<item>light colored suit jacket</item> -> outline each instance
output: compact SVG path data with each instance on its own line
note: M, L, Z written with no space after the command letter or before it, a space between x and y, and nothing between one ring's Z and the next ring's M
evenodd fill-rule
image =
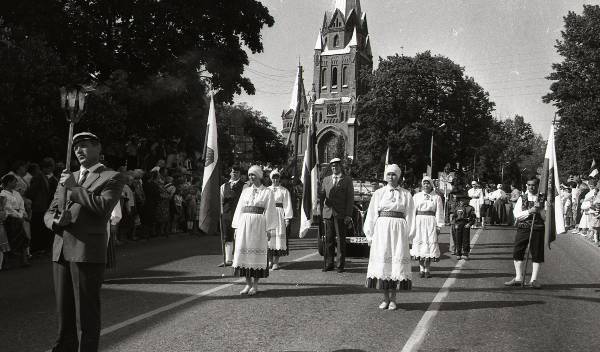
M49 208L44 217L45 225L55 232L55 237L53 247L53 261L58 261L62 252L66 261L78 262L105 263L108 238L107 225L113 209L120 199L125 182L125 176L109 169L104 166L100 166L94 171L90 172L81 188L77 188L67 193L67 206L71 213L72 219L71 223L64 227L54 226L53 219L59 215L63 208L64 201L63 197L64 187L60 185L57 188ZM75 180L79 179L79 171L73 173Z

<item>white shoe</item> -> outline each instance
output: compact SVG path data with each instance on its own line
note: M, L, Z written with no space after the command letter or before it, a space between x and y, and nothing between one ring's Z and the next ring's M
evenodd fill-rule
M254 287L252 287L248 292L248 296L252 296L256 294L257 294L258 290Z
M273 264L271 269L274 270L278 270L280 268L279 264L275 263L276 264Z
M240 290L240 295L248 294L251 288L249 287L251 286L246 285L244 289L241 292Z
M395 302L393 301L392 301L389 303L388 310L396 310L397 308L397 306Z
M378 308L384 310L384 309L388 309L389 303L389 302L382 301Z

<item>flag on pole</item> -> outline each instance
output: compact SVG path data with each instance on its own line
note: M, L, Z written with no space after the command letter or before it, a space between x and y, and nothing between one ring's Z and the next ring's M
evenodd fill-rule
M382 179L386 180L385 179L385 170L389 164L389 161L390 149L389 145L388 145L385 158L384 170Z
M291 142L291 138L292 134L296 132L301 122L300 119L300 114L304 112L308 109L308 105L302 77L301 78L301 73L302 67L298 66L297 74L295 80L292 92L290 103L286 115L293 111L294 113L294 117L292 123L286 142L286 146L289 146Z
M301 178L303 186L302 201L302 205L300 217L300 226L299 237L303 239L311 225L312 221L313 210L316 208L318 179L317 170L317 165L316 150L315 146L316 142L316 128L312 116L312 106L309 115L309 132L307 135L307 140L306 149L304 154L303 167Z
M203 152L204 162L204 170L200 205L199 210L199 226L200 230L207 234L212 235L216 234L218 229L220 213L220 207L216 205L220 204L220 168L217 138L217 131L216 116L214 104L214 94L212 91L205 137L204 154Z
M546 213L545 226L545 244L550 249L550 243L556 239L556 235L565 232L564 216L563 209L560 197L560 187L558 175L558 167L556 159L554 132L554 125L552 125L550 131L545 156L539 191L540 195L545 195L545 209Z

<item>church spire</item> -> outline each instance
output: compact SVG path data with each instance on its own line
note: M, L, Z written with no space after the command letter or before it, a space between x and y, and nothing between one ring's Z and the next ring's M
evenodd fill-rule
M342 14L347 18L348 14L353 10L355 11L359 19L362 15L361 11L360 0L334 0L333 7L333 11L334 13L336 9L339 9Z

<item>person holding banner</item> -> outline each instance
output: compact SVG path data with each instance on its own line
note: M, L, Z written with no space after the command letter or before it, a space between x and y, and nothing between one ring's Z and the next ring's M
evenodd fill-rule
M363 228L366 237L370 248L370 253L365 286L374 289L383 290L383 301L379 304L379 309L395 310L397 308L396 301L396 292L400 290L412 290L412 279L409 244L409 239L416 211L411 193L398 185L401 174L400 168L394 163L385 167L385 177L388 182L386 186L377 190L372 194Z
M420 269L420 277L431 278L430 267L431 261L439 261L440 253L438 238L441 228L444 224L444 218L443 201L440 195L433 191L432 181L430 177L424 176L422 182L422 191L413 196L415 215L410 234L410 238L412 238L412 248L410 251L411 256L419 261Z
M279 258L282 256L287 256L289 253L289 249L287 245L288 231L290 222L293 217L293 210L290 193L286 188L282 186L280 181L281 175L279 171L276 169L269 174L273 184L269 188L273 194L278 217L277 225L276 229L271 232L271 236L268 245L268 250L270 261L270 268L277 271L279 268Z
M527 191L517 200L513 213L517 223L517 230L514 242L513 257L516 274L514 278L503 284L507 286L523 286L524 258L527 247L529 244L533 263L530 286L535 289L540 289L541 285L537 280L541 265L544 261L545 210L538 198L539 179L532 177L527 181Z
M270 235L277 227L278 217L273 192L262 184L263 170L258 165L252 165L247 172L251 185L242 190L232 221L232 226L235 230L235 247L233 260L234 276L246 277L246 285L240 294L255 295L258 291L258 285L259 279L268 277L269 273L267 254Z

